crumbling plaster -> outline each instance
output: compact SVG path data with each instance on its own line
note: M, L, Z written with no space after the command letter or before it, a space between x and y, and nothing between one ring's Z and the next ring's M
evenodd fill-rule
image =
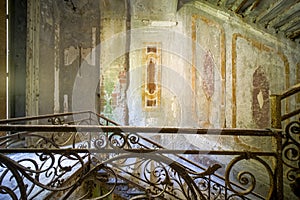
M257 30L234 16L218 11L199 2L194 2L184 5L178 12L176 1L172 1L170 5L163 1L158 8L156 3L141 0L131 1L131 12L130 75L129 86L127 95L128 99L130 121L131 125L146 125L146 117L153 114L158 118L163 118L168 121L165 116L180 116L181 120L171 123L165 123L169 125L208 127L258 127L254 119L253 110L253 74L259 67L266 75L266 85L269 85L269 94L279 93L297 82L296 66L299 61L297 54L299 47L283 38L277 38ZM28 85L27 100L28 114L40 114L66 111L64 95L68 96L68 112L72 109L72 88L80 70L80 65L84 62L99 69L98 79L102 92L108 89L110 93L118 88L118 77L124 70L124 57L126 38L126 31L125 6L123 1L105 1L89 3L85 1L78 2L75 12L69 5L62 1L40 1L40 7L29 2L29 22L36 20L34 24L29 23L28 34L35 37L28 39L28 81L34 84ZM137 88L142 86L145 76L142 49L146 47L146 43L157 42L161 43L162 59L161 83L164 88L161 93L162 101L160 111L144 112L141 103L141 91L137 92ZM174 101L174 96L176 100L175 104L180 107L178 115L171 110L165 110L169 101ZM283 111L290 109L295 105L295 99L283 105ZM261 108L266 100L266 96L259 95L256 99ZM209 56L211 65L209 69L203 70L205 57ZM174 73L180 78L182 82L172 82L170 78ZM207 97L207 84L211 86L212 96ZM107 101L102 98L100 108L102 112ZM33 18L40 12L41 20ZM209 80L204 73L211 73ZM31 52L36 52L34 59ZM268 122L264 127L270 127ZM257 94L261 94L259 87ZM258 114L267 112L255 112Z
M131 33L130 72L134 75L130 76L129 91L133 95L133 91L143 83L143 71L135 72L137 68L143 68L142 53L140 51L147 42L160 42L162 50L162 72L161 76L162 86L166 88L161 92L163 105L176 96L176 103L181 109L181 122L166 124L185 126L231 127L257 127L252 113L253 94L253 74L258 67L262 68L269 83L270 94L280 92L297 82L296 66L299 61L298 53L300 48L283 38L278 38L257 30L234 16L218 11L199 2L194 2L184 5L180 10L176 12L176 0L169 4L163 1L157 8L158 3L146 1L137 0L131 2ZM110 87L116 88L117 79L124 67L124 55L120 54L125 51L126 29L124 1L101 1L101 3L84 1L78 2L75 12L69 5L62 1L41 1L39 6L29 1L29 36L35 36L28 39L28 78L27 97L28 114L40 114L65 111L64 106L64 96L68 95L68 108L72 107L72 87L82 61L95 66L98 59L99 80L103 79L102 86L104 90ZM205 97L205 85L208 80L202 70L203 61L205 54L211 56L213 79L213 94L210 100ZM137 93L128 100L130 107L132 125L146 124L135 120L146 119L147 113L142 114L141 103L137 102L141 94ZM180 76L185 84L170 82L168 69ZM172 111L166 111L162 105L159 117L173 116ZM283 107L284 111L292 108L296 102L292 100ZM89 55L96 46L100 47L98 52L94 52L94 57ZM266 102L265 97L258 96L258 102ZM33 17L40 13L40 20ZM208 111L203 110L208 107L214 107ZM181 88L182 84L186 86L188 90ZM131 99L135 99L137 103L133 103ZM212 105L206 106L209 101ZM264 126L269 127L270 123Z

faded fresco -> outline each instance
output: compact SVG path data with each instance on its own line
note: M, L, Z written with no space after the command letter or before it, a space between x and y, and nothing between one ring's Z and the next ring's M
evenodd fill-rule
M253 86L252 99L252 117L258 128L267 128L270 122L270 117L269 113L270 109L269 94L270 89L269 86L269 82L266 74L263 68L264 67L259 66L255 71L253 74L253 83L252 88Z
M286 80L282 73L286 71L286 64L278 52L269 47L262 45L264 44L257 45L258 42L252 39L238 35L238 37L233 38L235 46L233 46L238 54L232 56L235 63L233 67L233 75L236 79L233 90L234 99L233 106L236 106L236 113L233 113L233 118L236 118L236 125L234 120L233 122L233 126L244 128L249 127L254 127L261 128L270 127L269 108L269 103L268 96L271 94L275 94L285 89L286 85ZM250 113L252 117L248 117ZM241 67L246 66L248 67Z
M128 124L138 126L175 126L209 128L231 127L236 128L253 127L262 128L270 126L268 95L284 91L298 77L289 80L289 73L295 71L297 64L293 63L293 69L289 67L291 59L284 49L263 40L260 35L249 34L236 25L223 24L219 17L202 11L194 5L186 5L177 12L175 4L164 3L167 12L160 16L159 6L155 5L150 6L149 2L136 0L132 6L129 66L126 66L125 59L126 30L125 5L111 1L90 2L86 0L78 2L75 10L71 4L61 1L45 1L40 2L39 10L34 11L36 16L41 16L40 22L32 26L31 43L28 44L28 80L31 84L27 89L27 110L31 115L73 111L73 96L75 81L86 78L85 87L92 98L85 101L79 99L87 99L86 94L80 94L86 97L77 99L79 104L88 104L87 108L102 114L122 124L128 119ZM283 105L283 112L293 105ZM84 73L85 69L93 69L91 74ZM160 56L158 58L147 56L152 53ZM299 97L293 101L299 103ZM153 44L158 44L156 51ZM145 10L149 5L151 10Z
M222 49L224 41L222 37L222 29L216 21L200 16L193 16L194 23L192 28L193 30L192 37L195 37L195 47L196 51L194 51L195 55L195 84L194 111L194 115L199 127L207 128L218 127L223 127L225 118L222 108L224 103L223 99L225 94L223 88L225 87L222 83L222 78L224 57L222 57ZM196 49L201 49L200 51Z

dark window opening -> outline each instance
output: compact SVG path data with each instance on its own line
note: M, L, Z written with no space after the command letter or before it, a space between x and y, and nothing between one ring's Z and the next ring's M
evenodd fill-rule
M153 46L155 47L152 46L148 46L147 49L147 53L156 53L157 51L157 47Z
M154 107L158 104L156 104L156 99L150 100L152 99L148 99L147 102L147 107Z

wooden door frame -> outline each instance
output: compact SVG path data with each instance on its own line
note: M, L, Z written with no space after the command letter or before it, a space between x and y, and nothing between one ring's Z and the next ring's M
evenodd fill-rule
M6 99L7 99L6 92L7 88L6 83L6 76L7 78L6 67L7 63L6 62L6 43L7 45L6 34L7 30L6 29L6 21L7 17L6 12L6 0L1 0L0 3L0 119L5 119L7 114L6 107L7 104Z

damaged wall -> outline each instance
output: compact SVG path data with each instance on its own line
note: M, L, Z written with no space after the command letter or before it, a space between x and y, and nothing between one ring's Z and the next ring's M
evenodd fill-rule
M212 8L198 2L187 3L177 12L177 1L155 3L142 0L131 1L131 31L126 33L126 6L124 1L76 1L72 2L43 0L39 3L28 2L30 10L29 37L28 43L27 80L27 114L41 114L72 111L82 109L89 109L100 112L121 123L128 113L130 125L153 125L186 126L212 128L228 127L253 128L261 128L270 127L269 94L278 93L296 83L297 79L294 75L299 62L295 48L299 49L295 44L258 31L235 17L225 13L217 12ZM155 61L155 83L158 89L155 94L145 93L149 59ZM130 72L126 74L126 36L131 34L130 53ZM83 100L78 100L77 104L86 106L75 108L73 101L75 88L80 86L86 93L81 94ZM291 109L295 105L296 99L283 105L283 111ZM157 101L154 106L146 106L147 98ZM158 48L155 53L147 52L147 48ZM92 100L87 98L90 92ZM126 114L126 105L130 111ZM94 80L80 81L89 78ZM40 19L34 17L40 14Z
M225 13L217 12L210 8L197 2L186 6L181 10L183 14L186 26L187 34L191 35L195 43L211 53L215 67L215 73L217 73L221 80L220 84L214 86L216 92L220 91L220 96L217 98L219 102L224 102L217 106L214 102L214 109L219 111L221 115L215 117L225 120L226 118L226 123L222 123L227 127L251 128L263 128L270 127L270 123L269 102L268 98L269 94L279 93L295 83L295 78L289 75L296 64L296 52L289 42L277 40L270 35L262 33L250 27L238 19ZM205 75L200 75L200 79L196 76L196 88L202 88L205 92L204 83L206 80ZM200 105L204 103L203 94L195 97ZM285 105L284 110L290 109L290 105ZM197 70L201 73L201 67L196 66ZM198 117L201 122L201 115L197 114ZM200 113L196 109L195 113ZM200 83L197 83L198 78Z
M95 1L91 3L84 1L77 2L76 7L63 1L45 1L33 2L29 1L30 10L29 15L33 23L29 24L28 51L27 68L28 74L27 81L28 85L27 90L27 115L34 115L50 113L67 112L72 111L72 92L75 79L81 76L81 68L83 64L92 66L99 65L99 56L96 56L100 51L92 51L100 41L100 20L99 3ZM37 14L40 18L35 17Z

